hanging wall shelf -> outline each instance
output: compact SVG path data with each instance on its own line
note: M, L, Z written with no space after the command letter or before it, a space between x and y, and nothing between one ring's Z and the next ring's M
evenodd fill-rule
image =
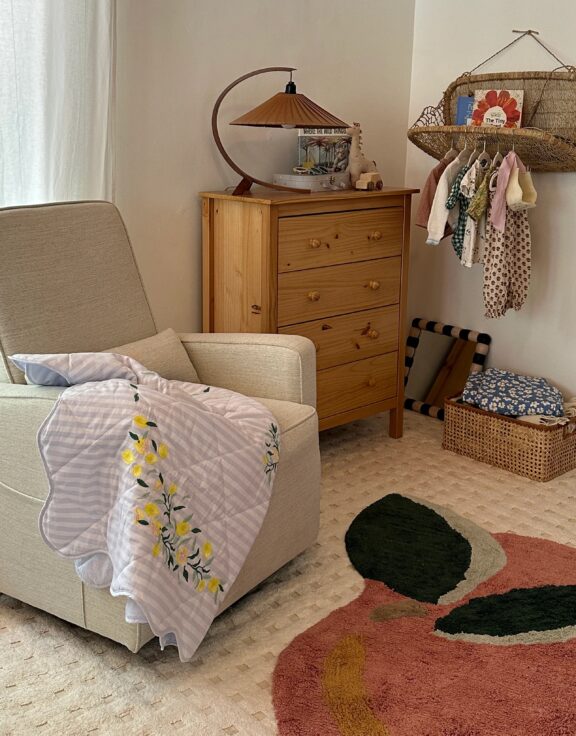
M510 72L473 75L467 72L451 83L438 106L425 108L416 122L408 132L408 140L435 158L440 160L452 146L460 151L467 145L471 148L481 142L492 156L498 149L504 153L514 147L525 164L535 171L576 171L576 67L562 65L562 71ZM516 89L524 91L522 122L523 128L507 128L455 125L457 101L459 96L474 94L475 89ZM512 44L529 35L543 45L535 36L535 30L522 33Z

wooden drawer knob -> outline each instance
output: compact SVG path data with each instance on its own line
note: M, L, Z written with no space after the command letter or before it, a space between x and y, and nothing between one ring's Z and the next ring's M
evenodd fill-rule
M380 287L380 282L376 280L373 280L369 281L368 285L371 290L378 290Z
M315 302L319 300L320 298L320 293L317 291L310 291L307 296L309 300Z
M374 329L370 329L366 334L369 339L376 339L379 337L379 333L378 331Z
M321 240L316 238L313 238L309 240L309 244L311 248L316 249L320 247L321 245Z
M380 240L382 238L382 234L381 231L377 230L375 231L374 231L368 236L369 240L376 241Z
M370 377L367 382L368 387L372 387L376 386L376 379L372 377Z

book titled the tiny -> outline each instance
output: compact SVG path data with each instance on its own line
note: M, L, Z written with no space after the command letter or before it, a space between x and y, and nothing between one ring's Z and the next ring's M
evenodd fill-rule
M457 100L456 121L456 125L471 125L472 121L472 115L474 104L474 96L459 96Z

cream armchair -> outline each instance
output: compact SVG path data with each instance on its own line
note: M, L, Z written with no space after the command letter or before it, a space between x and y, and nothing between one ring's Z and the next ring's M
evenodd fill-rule
M147 626L124 622L124 600L82 584L70 562L59 558L43 544L38 531L38 516L48 490L35 436L62 389L25 385L23 376L6 358L13 353L43 353L99 351L152 336L156 329L123 223L114 205L102 202L80 202L31 207L0 209L0 463L0 503L4 511L0 516L0 591L39 608L119 642L136 651L154 635ZM261 530L241 572L221 606L222 611L314 542L318 531L320 471L317 418L315 410L315 354L312 342L297 336L242 334L188 334L180 336L202 382L224 387L259 398L275 414L282 432L282 454L270 507Z

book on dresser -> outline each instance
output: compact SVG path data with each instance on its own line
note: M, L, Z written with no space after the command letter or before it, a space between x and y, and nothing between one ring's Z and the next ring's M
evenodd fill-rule
M402 436L404 392L404 334L409 245L411 195L418 190L388 187L372 192L350 190L308 193L297 193L260 189L242 197L223 192L201 192L203 203L203 326L204 332L244 332L298 334L313 340L317 351L317 408L321 430L390 410L389 432L392 437Z

